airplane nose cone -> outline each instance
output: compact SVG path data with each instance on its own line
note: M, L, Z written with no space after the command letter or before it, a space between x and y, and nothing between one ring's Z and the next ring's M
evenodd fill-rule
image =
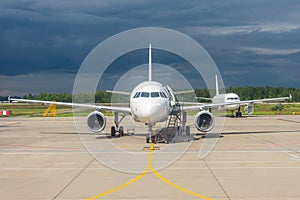
M165 112L162 106L160 105L156 105L152 106L149 110L149 118L151 123L155 123L157 122L164 121L165 119Z
M151 124L158 122L165 121L167 117L167 107L165 107L162 105L158 104L154 105L150 105L140 104L138 108L137 106L133 111L135 115L138 122L139 121L145 123L153 123Z

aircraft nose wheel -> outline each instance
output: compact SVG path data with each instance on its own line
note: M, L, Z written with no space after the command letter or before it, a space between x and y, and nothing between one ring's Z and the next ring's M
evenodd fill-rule
M156 144L156 140L155 136L151 136L151 142L149 137L150 136L146 137L146 143L152 143Z
M236 117L242 117L242 112L239 110L242 108L238 107L238 111L236 113Z

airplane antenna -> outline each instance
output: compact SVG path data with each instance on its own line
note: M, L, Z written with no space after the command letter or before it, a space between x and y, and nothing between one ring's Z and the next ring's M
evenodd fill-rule
M149 79L148 77L149 81L152 81L152 55L151 48L151 44L149 44Z
M219 90L218 79L217 75L215 75L216 85L216 95L219 95Z

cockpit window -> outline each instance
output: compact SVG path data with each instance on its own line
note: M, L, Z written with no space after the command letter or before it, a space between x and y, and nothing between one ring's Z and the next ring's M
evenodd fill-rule
M138 98L140 96L140 92L137 92L134 96L133 98Z
M155 97L153 98L159 97L159 92L151 92L151 97Z
M147 92L142 92L141 95L141 97L149 97L149 93Z
M134 96L132 97L135 98L143 97L146 98L146 97L157 98L161 97L163 98L167 98L166 94L163 92L149 92L151 93L147 92L136 92Z
M237 97L228 97L227 100L241 100Z

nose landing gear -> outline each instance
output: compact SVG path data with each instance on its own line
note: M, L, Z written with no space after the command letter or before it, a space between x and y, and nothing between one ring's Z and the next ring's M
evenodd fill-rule
M231 114L232 119L234 117L242 117L242 112L240 111L240 107L239 105L238 110L235 114L234 116L234 112L232 109L232 116Z

